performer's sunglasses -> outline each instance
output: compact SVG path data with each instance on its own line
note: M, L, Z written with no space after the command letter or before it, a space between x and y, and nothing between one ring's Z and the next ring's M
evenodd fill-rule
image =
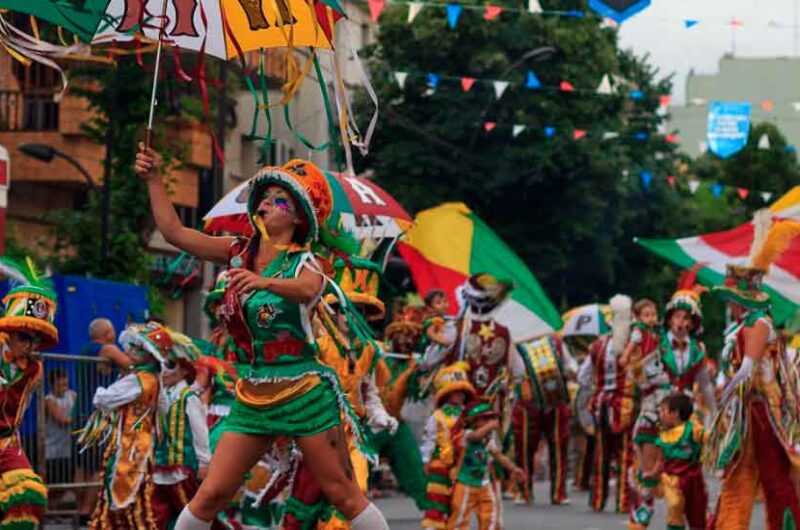
M40 336L23 331L17 331L13 333L15 334L17 340L24 343L28 343L34 346L38 346L42 342L42 338Z

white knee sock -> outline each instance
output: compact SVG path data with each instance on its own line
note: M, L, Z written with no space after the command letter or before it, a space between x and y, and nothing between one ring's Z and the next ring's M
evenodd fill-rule
M370 503L360 514L350 521L351 530L389 530L388 524L382 514L374 504Z
M212 523L201 520L191 513L188 506L185 506L178 518L174 527L175 530L209 530Z

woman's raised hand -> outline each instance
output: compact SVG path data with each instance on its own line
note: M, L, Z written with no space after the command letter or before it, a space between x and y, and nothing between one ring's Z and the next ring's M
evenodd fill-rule
M139 150L136 155L136 160L134 169L137 175L146 181L150 181L160 177L162 158L160 154L151 148L146 148L144 142L139 142Z

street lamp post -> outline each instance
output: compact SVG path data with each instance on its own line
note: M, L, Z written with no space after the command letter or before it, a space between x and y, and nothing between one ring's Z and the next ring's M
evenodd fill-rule
M34 143L28 143L18 146L19 151L33 158L46 163L51 163L54 157L62 158L78 170L86 181L91 192L97 192L99 188L89 173L76 159L48 144ZM106 171L101 196L102 205L101 228L101 264L105 263L108 251L108 236L110 187L109 186L110 180L108 171Z
M18 146L19 151L33 158L46 163L51 163L54 157L62 158L78 170L87 182L88 186L92 191L96 191L97 186L89 173L79 162L69 155L48 144L34 143L28 143Z

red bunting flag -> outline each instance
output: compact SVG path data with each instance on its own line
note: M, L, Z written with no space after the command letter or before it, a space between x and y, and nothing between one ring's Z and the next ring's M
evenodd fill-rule
M376 24L380 16L385 7L386 0L368 0L371 21Z
M737 191L739 196L743 201L747 198L749 194L749 190L744 188L737 188Z
M496 128L496 122L485 122L484 124L484 128L486 131L488 133L492 131Z
M742 27L743 25L743 21L740 19L736 18L732 18L730 22L730 25L733 27Z
M579 140L584 137L586 136L587 132L586 130L580 129L574 129L573 134L573 139L575 140Z
M462 91L467 92L471 90L477 79L468 77L463 77L461 80Z
M762 102L761 106L765 112L771 112L774 108L774 103L771 101L767 100Z
M502 11L502 7L489 5L485 9L484 19L488 21L492 21L500 15Z
M665 136L665 141L668 143L678 143L679 139L677 134L670 133Z
M575 90L574 86L569 82L567 81L561 81L561 82L559 86L560 90L566 92L574 92Z
M667 107L670 105L671 101L671 96L669 95L661 95L659 98L659 105L662 107Z
M670 186L674 186L676 183L676 177L672 175L670 175L666 177L667 182Z

